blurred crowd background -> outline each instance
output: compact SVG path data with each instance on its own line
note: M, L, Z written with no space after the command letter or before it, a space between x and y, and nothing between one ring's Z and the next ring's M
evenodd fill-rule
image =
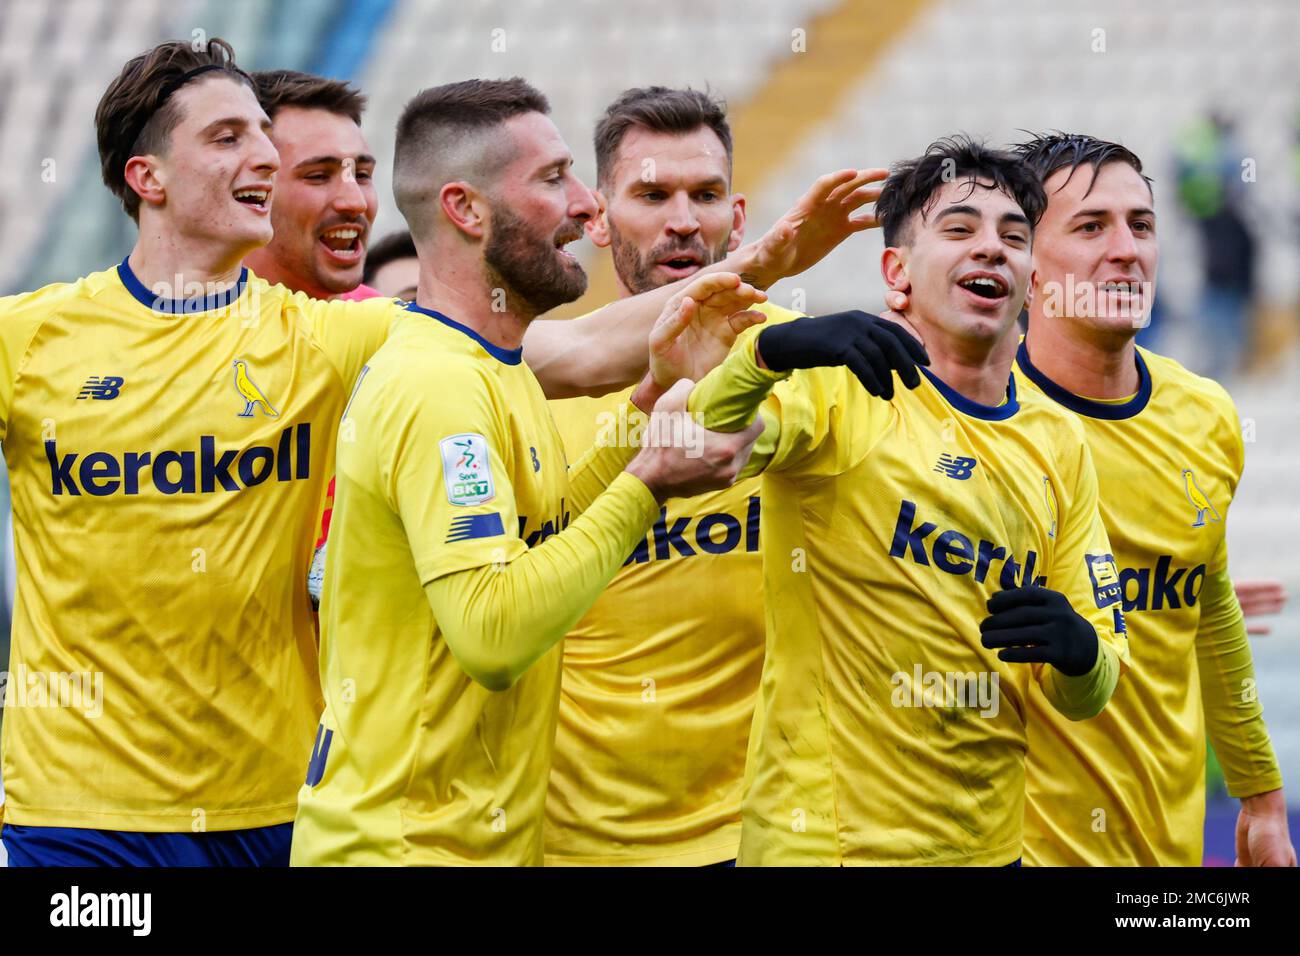
M395 119L419 88L468 77L524 76L551 97L554 119L575 153L579 176L594 185L591 131L605 104L626 87L654 84L708 88L728 101L736 147L734 188L748 196L751 236L763 231L822 171L886 164L921 152L934 138L961 130L1001 144L1054 128L1120 141L1141 155L1153 180L1162 253L1156 314L1138 341L1228 385L1246 427L1247 470L1228 524L1234 575L1281 578L1300 602L1300 563L1288 546L1300 537L1300 507L1293 496L1300 467L1300 70L1300 5L1293 0L768 0L51 0L0 0L0 136L7 168L0 180L0 216L9 251L0 260L0 295L68 280L120 260L134 244L134 227L100 183L92 114L105 87L127 59L161 40L221 36L233 44L245 69L289 68L352 79L371 97L363 128L377 157L381 208L371 241L403 227L389 190ZM1254 646L1262 700L1295 809L1300 804L1300 611L1293 605ZM774 301L815 313L850 307L880 308L879 238L876 232L856 237L813 270L772 290ZM1210 812L1206 858L1230 863L1233 809L1217 790ZM613 297L612 271L593 246L583 243L592 288L567 314L578 314ZM12 601L13 558L5 562Z

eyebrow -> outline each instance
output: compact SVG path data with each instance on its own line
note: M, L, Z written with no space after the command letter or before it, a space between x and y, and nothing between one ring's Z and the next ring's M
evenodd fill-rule
M333 155L320 155L303 160L296 164L294 169L315 165L341 165L344 159ZM360 154L354 157L345 157L352 159L359 165L372 165L376 163L375 157L369 154Z
M971 215L982 219L982 212L976 207L969 205L954 205L946 208L935 217L936 222L946 216L953 215ZM1029 226L1029 219L1021 213L1006 212L999 219L1000 224L1015 223Z
M238 129L248 128L249 124L245 118L232 116L219 119L208 124L202 129L201 133L205 134L222 127L230 127ZM269 126L269 120L265 125Z
M1110 214L1110 210L1098 208L1082 210L1076 213L1071 217L1072 219L1083 218L1103 218ZM1154 210L1148 207L1138 207L1128 211L1127 215L1134 216L1132 215L1154 217L1155 215Z
M713 175L692 183L690 187L694 189L709 188L720 188L725 191L727 183L726 179L720 175ZM638 177L634 182L633 186L662 186L666 184L656 179L643 180Z

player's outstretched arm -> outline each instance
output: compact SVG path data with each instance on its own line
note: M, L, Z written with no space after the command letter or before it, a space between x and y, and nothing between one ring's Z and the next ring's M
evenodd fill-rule
M432 611L455 658L473 679L491 690L505 690L570 630L594 602L658 515L660 503L670 497L685 497L730 485L741 469L761 426L733 434L707 433L683 414L691 382L684 381L664 395L654 408L657 414L671 417L665 431L647 433L645 446L591 506L564 530L510 560L453 573L426 583L425 589ZM664 435L677 436L677 441L662 441Z
M525 359L537 376L548 399L588 395L602 395L636 383L648 368L644 342L656 319L673 298L682 295L691 281L711 273L737 273L743 276L751 293L809 269L850 236L879 224L873 214L859 211L880 196L880 183L888 174L884 169L843 170L822 176L768 232L691 277L639 295L615 301L588 316L569 321L541 320L532 323L524 339ZM729 314L763 300L761 295L751 295L729 308Z
M800 274L815 265L850 236L880 225L873 212L860 211L879 197L889 170L881 168L842 170L820 176L808 190L762 237L735 250L721 264L726 270L737 272L759 288L766 289L782 279Z
M628 403L617 409L597 435L594 444L569 471L571 506L580 514L628 464L637 449L629 447L630 437L644 432L657 401L680 380L695 380L715 368L729 354L738 334L766 320L762 313L742 308L746 296L734 297L740 279L732 274L717 273L693 278L683 293L668 301L649 335L650 368Z
M589 315L571 320L539 320L532 323L524 336L524 359L537 377L548 399L605 394L638 382L648 369L647 337L664 314L679 309L684 299L691 298L694 306L681 337L685 371L698 379L712 364L700 371L693 356L698 353L698 362L706 363L713 354L719 362L726 352L717 353L718 346L734 342L736 332L750 324L742 321L737 329L732 317L767 299L764 293L734 274L714 267L676 283L617 301Z
M708 428L726 432L743 428L758 415L767 426L742 477L753 475L769 467L792 467L835 441L832 406L858 398L846 394L836 378L812 376L798 380L790 377L794 370L846 367L869 394L892 399L895 371L905 386L914 389L921 380L915 365L930 361L922 345L900 326L854 310L821 317L806 317L750 333L720 366L702 380L691 395L690 408Z
M1220 762L1229 794L1243 802L1237 825L1237 863L1244 866L1294 866L1296 857L1288 831L1281 773L1262 714L1243 609L1237 598L1240 588L1231 581L1225 566L1207 574L1200 595L1201 611L1196 640L1200 690L1209 739Z

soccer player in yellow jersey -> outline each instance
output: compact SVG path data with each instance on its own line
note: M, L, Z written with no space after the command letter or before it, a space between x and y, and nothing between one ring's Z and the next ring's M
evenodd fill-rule
M752 478L718 492L665 502L650 533L635 544L617 575L566 640L558 722L547 805L547 865L705 865L734 860L739 841L741 792L746 748L762 663L763 631L759 542L759 479ZM609 106L594 133L602 212L587 227L597 245L611 248L620 292L627 297L692 275L741 245L745 221L745 197L731 192L731 134L723 105L704 92L653 87L625 91ZM569 457L576 461L631 393L625 392L598 398L578 398L552 403L552 412ZM768 323L796 315L764 303Z
M401 312L391 301L321 302L260 280L240 263L272 237L269 216L279 158L267 133L270 123L227 43L214 39L196 51L189 42L165 43L130 61L104 95L95 116L103 176L140 228L136 246L117 268L0 301L0 431L12 481L19 577L4 725L5 843L11 864L286 862L297 794L321 703L314 631L304 581L339 419L354 379ZM532 323L525 346L542 387L552 396L595 393L634 382L646 370L646 335L673 288L615 303L585 321ZM835 217L813 194L760 241L736 251L728 265L764 285L816 262L836 242ZM545 245L557 260L564 258L556 234ZM701 309L682 337L700 335Z
M542 859L542 819L560 678L560 642L607 583L668 498L729 484L758 431L709 437L693 457L679 446L637 447L614 433L571 475L540 387L522 357L523 331L537 315L580 294L586 281L572 258L547 260L535 237L578 234L597 210L593 194L572 175L570 153L548 116L546 99L522 80L457 82L423 91L408 104L399 122L394 170L395 195L423 259L439 264L359 379L341 424L336 507L322 605L322 684L327 702L300 800L293 842L294 864L539 864ZM687 354L660 336L694 300L668 305L651 347L667 349L631 400L644 413L676 378L699 375L723 357L739 329L721 322L716 347ZM701 276L688 290L695 297L712 287L742 306L761 297L732 275ZM679 387L654 408L682 408L689 387Z
M1122 146L1079 135L1052 135L1025 143L1018 149L1043 180L1049 201L1034 242L1035 276L1027 335L1017 354L1016 378L1022 392L1037 391L1078 415L1098 472L1102 515L1114 546L1134 665L1102 715L1084 725L1067 725L1039 693L1031 694L1025 860L1040 865L1201 865L1204 826L1206 731L1218 757L1231 795L1241 799L1236 851L1240 865L1295 865L1279 768L1263 720L1243 618L1229 575L1224 523L1243 468L1244 448L1235 405L1221 386L1134 344L1153 299L1159 257L1153 194L1138 157Z
M1028 701L1037 686L1068 719L1088 718L1103 708L1119 677L1125 650L1117 578L1098 511L1095 474L1077 422L1040 396L1017 390L1011 375L1015 322L1029 281L1031 239L1045 198L1036 177L1017 157L962 140L947 140L893 170L875 207L887 242L881 268L889 287L911 293L906 319L924 340L931 368L915 371L919 347L902 328L858 312L791 321L745 336L724 363L695 387L690 404L708 427L737 428L759 413L767 425L745 473L761 468L767 647L744 806L739 864L1008 865L1020 859ZM894 390L892 368L910 388Z

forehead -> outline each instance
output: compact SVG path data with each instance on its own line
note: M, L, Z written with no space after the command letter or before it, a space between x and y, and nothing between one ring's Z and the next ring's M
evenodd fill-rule
M527 175L539 166L571 158L571 152L556 126L548 116L534 111L512 117L504 123L504 128L513 157L507 165L507 170Z
M304 159L318 156L342 159L371 153L360 127L349 117L318 108L286 107L277 112L273 122L271 137L281 155L282 163L292 165Z
M665 133L633 125L624 135L614 158L612 177L616 187L640 181L648 171L646 160L653 161L652 181L663 183L674 181L702 181L714 179L728 180L728 168L725 148L717 134L707 126L685 133Z
M266 116L253 90L245 83L225 76L215 75L209 77L201 77L183 86L171 96L181 109L182 117L178 125L184 128L201 129L213 122L223 118L240 118L257 125L265 120Z
M1094 182L1092 166L1080 166L1072 171L1068 167L1055 171L1044 183L1048 199L1047 213L1071 212L1083 207L1102 209L1128 209L1150 207L1152 198L1149 186L1140 174L1126 162L1115 161L1104 164L1097 172Z
M985 218L998 219L1007 214L1025 216L1022 208L1014 198L994 186L991 181L974 179L967 177L944 183L932 195L922 211L926 224L931 225L948 209L954 206L973 207Z

